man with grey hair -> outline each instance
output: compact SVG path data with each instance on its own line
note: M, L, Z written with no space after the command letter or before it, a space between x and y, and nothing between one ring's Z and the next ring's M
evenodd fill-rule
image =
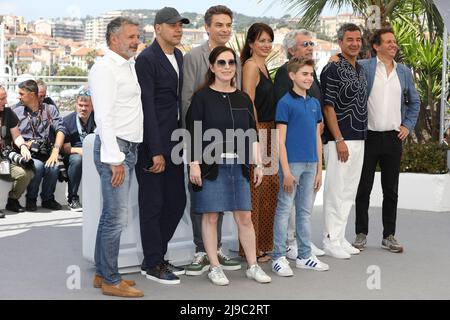
M96 272L93 282L94 288L101 288L103 294L124 297L143 297L143 292L134 288L135 282L131 280L123 280L118 270L118 259L121 233L127 221L130 185L136 160L137 148L143 137L143 116L141 98L141 89L136 77L134 57L140 42L138 23L126 17L119 17L112 20L107 26L106 39L109 49L104 57L96 62L89 73L89 86L91 90L91 96L95 111L94 117L97 125L96 136L94 146L94 161L101 180L101 187L103 199L102 213L99 222L94 256Z
M297 29L289 32L284 38L283 43L288 61L277 70L274 83L274 89L276 101L278 101L293 88L293 82L289 77L287 66L289 61L292 57L308 59L313 59L313 49L315 44L312 40L312 36L311 32L305 29ZM289 218L288 231L288 246L286 256L290 259L295 260L297 257L297 244L295 236L295 210L292 211ZM313 80L314 78L313 84L307 92L307 94L319 100L323 108L323 103L319 80L314 70ZM312 254L316 256L321 256L325 253L311 242L311 246Z
M55 102L48 96L47 95L47 84L41 79L37 79L36 82L38 86L38 95L39 101L41 104L44 103L57 107Z
M315 44L312 40L312 36L311 32L305 29L291 30L285 37L283 41L283 44L286 54L288 60L292 58L292 57L308 59L313 59L313 49ZM280 67L277 71L274 82L275 97L278 102L293 86L293 81L289 78L287 68L288 61ZM322 104L322 96L319 81L314 71L314 81L307 93L311 96L317 98Z

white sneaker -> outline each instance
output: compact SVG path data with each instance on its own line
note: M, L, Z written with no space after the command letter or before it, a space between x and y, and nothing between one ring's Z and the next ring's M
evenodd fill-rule
M328 238L324 240L324 245L323 250L325 254L338 259L350 259L351 255L344 250L340 245L339 242L330 242Z
M310 242L311 250L311 254L317 257L320 256L326 255L325 254L325 252L314 245L314 243Z
M223 271L221 267L220 266L218 267L213 267L211 268L209 273L208 274L208 278L216 285L224 286L229 284L229 281Z
M309 269L317 271L325 271L329 270L329 265L320 261L318 258L313 255L312 256L306 259L297 259L296 262L296 267L298 268L305 269Z
M341 246L344 251L351 255L356 255L360 253L360 250L354 247L344 238L341 242Z
M287 258L292 260L296 260L298 255L298 250L297 245L290 245L287 247L286 256Z
M286 258L286 257L283 256L274 261L272 261L272 271L278 275L284 277L286 277L293 276L293 272L289 265L289 263Z
M255 264L251 266L246 270L246 274L247 278L256 280L257 282L262 283L267 283L271 282L271 278L263 271L259 265Z
M298 256L298 249L297 245L290 245L287 247L286 256L287 258L291 260L296 260ZM325 255L325 252L313 244L315 243L310 242L311 250L311 254L317 256L321 256Z

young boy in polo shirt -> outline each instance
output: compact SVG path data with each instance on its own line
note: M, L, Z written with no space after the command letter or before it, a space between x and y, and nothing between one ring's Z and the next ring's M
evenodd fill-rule
M281 169L279 175L280 187L278 195L278 202L274 222L274 245L272 271L281 276L292 276L293 272L286 258L286 241L289 215L295 203L296 217L296 235L298 251L296 262L297 268L325 271L329 269L328 265L320 261L311 253L310 240L310 218L313 206L313 194L320 189L322 180L322 149L319 124L322 120L320 102L314 98L306 95L306 91L311 87L313 80L314 64L313 60L301 58L292 58L287 65L290 78L293 82L293 88L281 98L278 103L275 117L279 134L279 149Z

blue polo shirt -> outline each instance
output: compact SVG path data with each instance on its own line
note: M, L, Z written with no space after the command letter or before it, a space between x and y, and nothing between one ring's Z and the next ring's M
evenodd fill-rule
M308 96L305 98L296 94L292 89L280 99L277 105L275 121L287 125L286 146L289 163L298 162L318 162L317 153L317 124L322 121L322 116L320 102L315 98Z

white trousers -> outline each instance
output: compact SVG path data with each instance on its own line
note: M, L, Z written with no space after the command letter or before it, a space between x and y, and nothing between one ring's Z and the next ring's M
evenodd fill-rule
M324 145L324 155L326 170L326 174L324 184L324 192L323 209L325 222L324 227L324 244L328 236L331 242L341 241L345 235L345 231L349 214L355 199L363 165L364 153L364 140L352 140L350 141L345 141L349 151L349 157L346 163L338 160L336 147L336 143L331 141Z

